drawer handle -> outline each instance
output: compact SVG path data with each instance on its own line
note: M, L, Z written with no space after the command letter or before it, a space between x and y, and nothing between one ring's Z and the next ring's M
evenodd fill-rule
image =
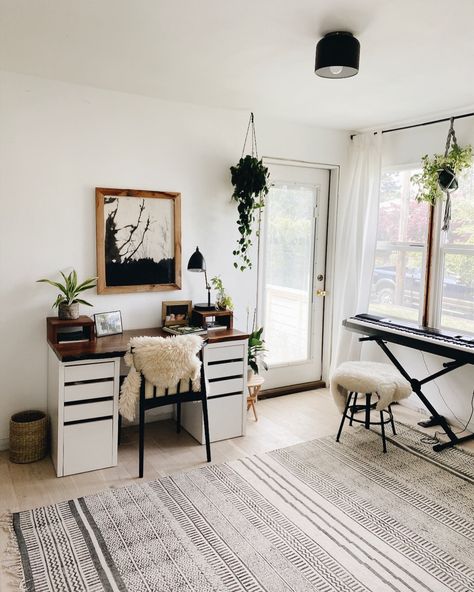
M106 416L94 418L83 419L64 422L64 426L79 424L85 423L89 423L108 420L112 420L113 416L109 415L111 416Z
M238 395L242 395L242 391L236 391L238 392L233 392L216 395L210 395L206 398L209 400L221 398Z
M224 377L214 378L209 379L209 383L219 382L236 379L243 378L243 376L241 373L240 375L236 375L228 376Z
M243 360L243 358L230 358L232 359L228 359L213 361L209 361L207 364L208 366L224 364L236 362L242 362Z
M110 396L106 397L102 397L86 399L79 400L73 401L68 401L63 404L66 406L72 406L85 404L90 403L96 403L105 401L109 401L113 400L113 396Z
M65 382L64 384L67 386L74 385L88 384L95 383L109 382L114 380L114 378L112 377L108 377L106 378L94 379L90 379L78 381Z

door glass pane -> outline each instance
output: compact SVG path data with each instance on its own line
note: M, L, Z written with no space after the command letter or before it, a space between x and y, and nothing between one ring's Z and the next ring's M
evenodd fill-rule
M270 366L307 360L311 357L310 342L313 272L314 230L314 211L316 200L316 187L307 185L279 183L271 187L267 200L266 211L266 246L264 275L265 313L265 338L268 351L267 362Z

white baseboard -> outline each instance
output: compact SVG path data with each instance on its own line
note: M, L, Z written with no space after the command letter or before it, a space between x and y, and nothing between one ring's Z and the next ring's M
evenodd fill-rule
M0 438L0 451L8 450L9 448L9 438Z

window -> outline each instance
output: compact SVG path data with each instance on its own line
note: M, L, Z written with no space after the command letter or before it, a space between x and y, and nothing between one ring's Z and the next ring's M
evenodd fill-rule
M417 202L415 198L415 189L410 182L410 177L418 171L413 169L383 171L381 179L380 203L375 261L373 273L369 311L375 314L413 321L421 321L422 304L424 296L425 272L425 259L429 218L429 208L427 204Z
M450 329L464 333L474 333L474 171L470 170L459 179L459 188L451 197L451 205L452 217L449 231L440 233L439 241L440 255L438 290L439 294L437 310L437 320L440 327Z
M433 223L430 219L430 205L416 201L416 189L409 179L419 170L411 168L385 170L381 177L380 203L375 261L372 279L369 312L383 316L420 323L425 319L429 319L428 324L462 333L474 333L474 170L469 170L459 180L459 189L451 195L452 218L449 232L442 232L440 222L444 209L444 202L433 210ZM432 276L427 288L426 271L430 267ZM428 249L429 229L432 223L431 250ZM431 251L431 261L427 261L427 251Z

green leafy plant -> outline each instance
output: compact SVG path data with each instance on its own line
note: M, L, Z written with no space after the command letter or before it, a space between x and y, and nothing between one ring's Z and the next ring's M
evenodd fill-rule
M40 279L36 281L47 283L59 289L60 292L52 306L57 308L61 304L70 305L74 303L79 303L89 306L93 305L82 299L78 298L78 295L84 291L92 288L96 286L97 277L92 277L87 279L81 283L78 283L77 274L75 270L72 270L67 277L63 272L59 272L64 279L64 283L57 282L47 279Z
M231 296L226 293L223 283L219 275L211 278L210 282L215 290L217 290L218 294L216 303L219 309L224 310L233 310L233 302Z
M262 337L263 327L255 330L249 335L248 342L248 365L257 375L259 371L259 363L265 370L269 369L264 359L264 355L267 350L265 346L265 341Z
M438 200L443 198L444 194L439 181L439 176L442 171L447 169L457 175L472 165L472 148L471 144L462 149L455 143L446 156L442 154L426 155L422 156L422 172L411 177L411 181L417 186L417 194L416 199L419 201L425 201L434 206Z
M230 167L232 184L234 188L232 197L237 203L239 218L237 222L240 236L237 247L233 252L234 256L240 259L240 263L235 260L234 267L242 271L253 266L247 251L252 245L252 235L255 212L264 208L264 197L269 193L268 182L269 175L268 168L264 166L262 160L248 154L241 158L236 166Z

